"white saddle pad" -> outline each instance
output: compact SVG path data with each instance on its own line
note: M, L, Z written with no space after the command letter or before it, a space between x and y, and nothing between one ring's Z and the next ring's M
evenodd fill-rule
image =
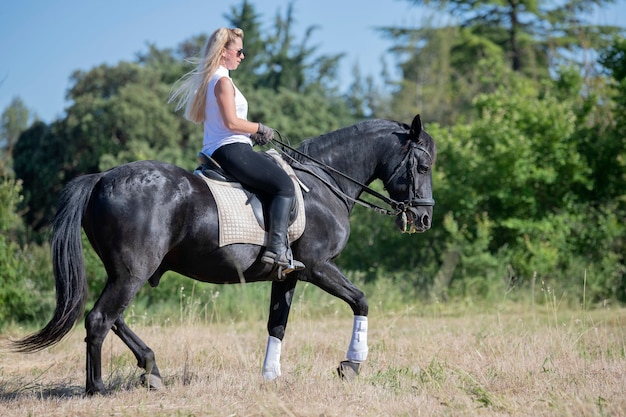
M216 201L219 219L219 247L231 244L240 243L254 244L266 246L267 242L267 233L259 224L253 212L252 206L248 201L248 197L240 183L232 182L225 182L214 180L198 174L207 184ZM276 159L279 164L288 174L294 182L296 193L296 200L298 208L297 217L288 229L288 237L290 243L298 239L304 231L306 223L304 205L301 185L290 165L285 162L274 149L266 152Z

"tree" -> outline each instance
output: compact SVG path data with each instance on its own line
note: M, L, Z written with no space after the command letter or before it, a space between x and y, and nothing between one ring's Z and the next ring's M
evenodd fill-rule
M19 97L15 97L7 108L3 112L1 117L0 134L0 175L7 173L11 164L13 150L21 132L27 128L30 118L30 111Z
M292 4L289 4L284 17L278 12L274 19L276 23L269 35L263 35L260 23L261 18L249 2L244 0L240 8L232 7L230 15L225 16L231 26L241 27L245 33L244 46L246 57L233 77L238 85L242 86L250 104L249 119L261 121L279 129L285 136L296 141L312 136L350 124L354 119L335 87L336 74L342 54L330 56L316 54L317 48L307 46L316 29L314 26L307 29L303 40L298 42L292 33L295 20Z
M277 93L267 89L260 89L254 90L247 94L251 107L249 116L251 120L266 120L269 124L277 129L284 135L284 139L290 141L292 145L296 145L303 139L319 135L352 124L354 119L346 103L339 97L330 97L324 90L310 88L306 95L283 87ZM269 96L273 98L269 101L265 98Z
M318 27L312 26L305 31L304 39L299 44L293 34L293 29L296 21L294 15L292 2L288 6L284 16L277 12L271 30L275 31L267 35L263 35L259 21L260 17L248 1L244 0L239 12L234 6L230 15L225 16L231 25L241 27L245 33L244 43L246 52L246 57L237 72L237 80L242 79L242 85L268 89L278 92L281 88L285 88L302 93L310 86L323 84L324 87L332 91L340 60L344 54L330 55L316 55L317 47L307 45Z
M265 46L266 40L262 35L261 24L260 26L261 17L256 11L253 5L248 0L243 0L241 6L232 6L229 14L223 15L229 22L230 26L240 28L244 30L244 49L245 58L241 63L237 71L237 84L245 91L259 87L261 74L265 70L267 57L265 51Z
M47 226L54 211L58 194L65 179L64 166L68 157L62 140L63 122L54 122L51 126L39 121L34 123L20 135L14 150L14 168L15 174L23 183L23 192L24 199L19 206L23 212L23 217L27 224L37 231Z
M585 20L586 14L595 8L610 4L613 0L580 1L576 0L557 2L534 0L407 0L416 5L431 5L450 15L453 22L440 25L434 22L434 15L423 27L413 28L383 27L379 30L396 43L390 51L398 58L403 77L395 84L392 93L396 101L395 110L416 109L422 113L434 113L432 119L449 126L461 119L476 117L471 110L471 102L478 94L493 92L495 87L508 82L509 72L522 75L540 83L548 81L563 66L576 65L581 73L585 72L589 84L593 76L593 65L579 60L590 55L581 51L600 50L608 44L612 34L621 32L621 28L589 24Z
M138 159L151 159L164 149L176 149L183 150L189 142L189 134L181 134L180 130L181 124L167 103L170 86L162 82L163 74L155 67L143 67L137 64L121 62L116 67L102 66L85 73L77 72L73 75L74 85L67 94L75 101L67 111L66 132L73 166L65 167L75 175L112 167L100 164L102 155L117 155L132 148L137 149L136 143L145 143L150 152L138 154L129 153L126 159L118 159L119 163L127 162Z
M369 76L363 79L359 68L356 64L353 68L353 81L344 97L345 100L354 118L358 120L374 117L378 114L378 117L384 118L386 102L382 99L383 95L375 85L373 77Z
M549 55L562 56L561 49L575 53L580 47L599 49L606 45L610 39L605 36L618 32L619 28L614 28L587 24L583 16L589 15L595 8L614 3L616 0L568 0L561 2L531 0L406 0L417 5L431 4L452 14L459 22L459 26L469 28L478 36L482 36L500 46L503 50L508 52L511 68L517 72L532 70L542 70L549 66Z
M385 35L395 40L396 44L390 51L399 58L402 75L401 80L391 83L393 91L392 114L400 120L407 120L417 113L427 114L429 120L451 126L461 118L469 118L473 116L472 101L478 94L494 92L497 86L508 83L511 72L505 65L505 53L500 47L489 40L473 34L470 29L451 26L438 28L426 27L419 29L385 28L380 29Z

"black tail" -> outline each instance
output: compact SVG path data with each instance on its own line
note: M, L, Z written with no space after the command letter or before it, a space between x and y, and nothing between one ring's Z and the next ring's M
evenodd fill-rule
M101 174L92 174L79 177L70 182L64 189L61 195L53 222L53 233L51 239L51 249L56 289L56 305L53 317L45 327L36 333L19 340L10 342L14 351L27 353L39 351L57 343L71 330L78 319L83 316L87 294L87 286L81 238L81 227L83 215L90 200L93 189L101 177Z

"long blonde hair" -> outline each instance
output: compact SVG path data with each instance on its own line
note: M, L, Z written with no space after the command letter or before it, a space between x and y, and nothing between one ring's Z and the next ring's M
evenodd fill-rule
M242 29L238 28L219 28L210 36L203 48L201 57L189 59L190 62L196 64L196 68L183 76L175 83L169 98L168 102L177 102L176 111L185 107L184 117L189 120L195 123L202 123L205 119L205 110L208 84L210 79L217 69L220 64L223 48L226 48L238 38L243 40L244 34Z

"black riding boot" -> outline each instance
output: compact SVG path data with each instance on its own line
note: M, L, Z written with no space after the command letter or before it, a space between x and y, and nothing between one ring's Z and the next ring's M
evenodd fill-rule
M267 264L279 266L279 277L282 278L287 274L296 270L300 270L305 268L304 264L293 259L292 253L289 245L287 231L289 220L289 216L294 199L291 197L275 196L271 202L268 211L269 221L268 244L264 253L261 258L261 261Z

